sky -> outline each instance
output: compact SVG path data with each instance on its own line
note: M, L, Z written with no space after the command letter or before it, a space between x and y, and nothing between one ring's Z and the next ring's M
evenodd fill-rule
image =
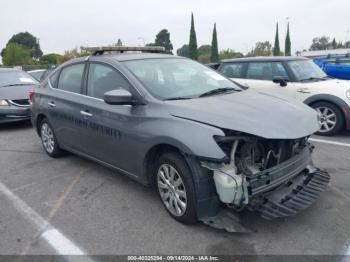
M245 54L259 41L270 41L273 45L274 39L276 22L280 25L280 46L283 51L287 20L289 21L292 46L292 52L309 48L313 37L325 35L344 42L350 39L350 0L344 0L208 0L176 0L172 1L160 0L51 0L0 0L1 11L0 20L0 48L4 47L13 34L27 31L40 39L41 50L45 53L57 53L61 54L66 50L82 46L100 46L116 43L119 37L124 45L135 46L140 46L154 41L156 34L163 28L168 29L175 50L188 43L189 39L190 19L192 11L194 15L198 46L211 43L213 24L217 24L219 50L230 48Z

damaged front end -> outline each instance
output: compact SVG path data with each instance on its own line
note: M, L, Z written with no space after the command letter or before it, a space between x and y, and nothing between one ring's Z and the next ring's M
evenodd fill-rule
M319 193L324 190L329 182L330 178L329 174L326 172L314 167L311 158L313 147L308 141L308 137L297 139L266 139L250 135L246 135L241 133L227 132L226 136L215 137L216 141L222 150L226 153L230 160L226 163L219 164L206 161L201 162L202 166L212 171L217 193L221 202L229 208L239 211L246 208L260 212L263 218L270 219L295 215L309 206L318 198Z

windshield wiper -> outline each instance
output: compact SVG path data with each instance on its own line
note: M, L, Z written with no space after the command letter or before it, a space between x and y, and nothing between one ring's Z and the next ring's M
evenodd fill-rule
M217 94L225 93L235 91L242 91L239 89L230 87L227 87L223 88L219 88L208 91L200 95L199 97L203 97Z
M302 82L304 81L317 80L325 80L329 77L325 76L327 77L312 77L304 79L299 80Z
M163 99L166 101L173 100L184 100L193 99L190 97L172 97L170 98Z

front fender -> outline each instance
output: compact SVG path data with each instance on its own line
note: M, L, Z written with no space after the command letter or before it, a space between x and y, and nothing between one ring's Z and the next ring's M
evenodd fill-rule
M165 119L163 120L156 120L158 123L149 122L142 126L143 132L152 132L152 136L148 141L148 149L149 149L158 144L168 144L177 148L186 154L194 156L198 158L207 159L218 162L222 162L226 159L226 155L214 140L214 136L224 136L225 134L221 129L204 124L195 122L190 120L180 119ZM157 129L153 129L156 125Z

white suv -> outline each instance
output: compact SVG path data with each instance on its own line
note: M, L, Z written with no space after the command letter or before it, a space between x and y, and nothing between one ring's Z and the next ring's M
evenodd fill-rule
M245 87L262 91L272 92L291 97L307 104L319 112L320 129L317 134L324 135L332 135L344 128L350 129L350 81L329 78L312 60L300 57L254 57L226 60L222 61L220 64L210 65L226 76Z

